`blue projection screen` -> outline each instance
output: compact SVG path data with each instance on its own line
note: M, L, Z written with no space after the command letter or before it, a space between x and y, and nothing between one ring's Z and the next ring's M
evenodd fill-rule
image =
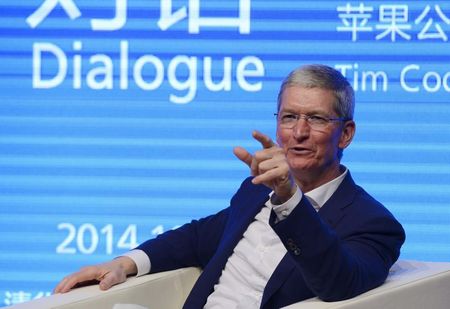
M450 262L450 3L446 1L279 1L257 0L103 0L2 0L0 4L0 236L0 305L5 306L48 295L58 280L82 266L110 259L162 232L224 208L242 180L249 174L247 167L233 156L232 148L239 145L255 151L259 146L251 137L252 130L257 129L274 137L276 98L281 80L294 68L306 63L324 63L339 69L356 89L356 139L344 153L343 161L359 183L391 210L404 225L408 236L400 258Z

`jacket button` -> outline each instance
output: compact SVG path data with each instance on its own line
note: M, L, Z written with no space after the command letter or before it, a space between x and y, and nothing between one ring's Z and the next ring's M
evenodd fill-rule
M297 256L300 255L301 252L298 246L294 243L293 239L289 238L288 237L286 244L288 249L293 252L293 254Z
M294 242L290 237L287 241L287 243L286 243L289 250L293 250L297 248L297 247Z

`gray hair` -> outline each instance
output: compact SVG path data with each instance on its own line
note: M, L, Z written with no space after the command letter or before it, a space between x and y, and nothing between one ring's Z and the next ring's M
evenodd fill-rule
M318 88L332 90L336 99L334 103L334 109L338 116L349 120L353 119L354 109L355 104L354 99L354 91L352 87L345 77L340 72L329 66L318 64L312 64L300 67L290 73L284 80L281 85L278 96L278 102L277 109L279 112L281 105L281 98L284 91L287 87L298 86L308 88Z

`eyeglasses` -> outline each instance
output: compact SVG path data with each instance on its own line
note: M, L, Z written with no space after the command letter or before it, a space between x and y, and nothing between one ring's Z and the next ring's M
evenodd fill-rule
M273 115L277 116L279 123L282 128L290 129L294 128L299 120L304 118L312 130L319 130L323 129L327 127L329 123L334 122L347 121L351 119L345 118L331 118L319 115L306 115L302 114L284 113L276 113Z

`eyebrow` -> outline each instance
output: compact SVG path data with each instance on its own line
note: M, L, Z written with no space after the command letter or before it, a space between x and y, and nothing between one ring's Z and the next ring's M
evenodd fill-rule
M300 114L311 115L328 115L328 113L322 110L313 110L305 113L301 113ZM292 109L288 109L290 108L286 109L282 109L281 108L280 113L286 113L299 114L299 113L298 113Z

